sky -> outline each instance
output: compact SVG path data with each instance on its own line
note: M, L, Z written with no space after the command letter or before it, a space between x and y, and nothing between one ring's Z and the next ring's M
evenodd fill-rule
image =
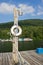
M9 22L14 20L14 14L13 16L14 10L13 12L14 7L19 8L20 8L23 13L23 15L19 17L19 20L30 19L43 19L43 0L0 0L0 23L2 23Z

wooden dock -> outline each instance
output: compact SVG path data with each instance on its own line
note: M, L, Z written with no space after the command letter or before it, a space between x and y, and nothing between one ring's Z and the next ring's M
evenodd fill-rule
M31 64L29 65L43 65L43 55L38 55L40 54L35 53L35 51L31 50L33 51L22 51L21 54L24 59L27 59L25 60Z
M36 51L24 51L20 52L23 58L29 63L31 64L29 65L43 65L43 55L39 55L36 53L34 52ZM14 65L14 62L12 57L12 53L0 53L0 65Z

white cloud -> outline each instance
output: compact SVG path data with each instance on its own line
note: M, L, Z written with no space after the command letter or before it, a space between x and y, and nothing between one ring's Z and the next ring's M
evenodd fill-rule
M43 12L38 12L37 15L43 15Z
M39 12L41 10L43 10L43 7L39 5L38 4L38 8Z
M38 6L38 10L37 15L43 15L43 6L42 8L39 4Z
M27 14L32 13L36 10L32 7L34 6L29 6L25 4L19 4L18 6L20 7L24 14Z
M12 14L13 12L14 7L15 7L17 6L16 5L5 3L1 3L0 6L0 13L2 13L6 14L4 13L9 14L9 13ZM19 8L24 12L22 13L26 14L32 13L36 10L32 7L34 6L29 6L25 4L20 4L16 7L21 7Z
M25 4L20 4L17 7L20 7L20 8L23 11L23 14L31 14L31 16L36 16L36 15L43 15L43 7L39 5L38 6L37 10L35 10L35 8L33 6L30 6ZM13 5L13 4L8 4L8 3L5 3L3 2L3 3L0 3L0 13L4 13L4 14L12 14L13 12L14 7L16 7L16 5ZM37 13L35 14L35 12ZM43 1L43 0L42 0ZM37 11L37 12L36 11Z
M0 13L12 13L13 11L13 7L14 9L15 5L13 5L5 3L1 3L0 6Z
M36 16L36 14L34 13L30 14L33 16Z
M43 3L43 0L42 1Z

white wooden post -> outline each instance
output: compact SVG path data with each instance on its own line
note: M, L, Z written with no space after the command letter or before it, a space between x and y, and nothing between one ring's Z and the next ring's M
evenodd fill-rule
M18 64L18 37L14 36L16 37L13 37L13 42L14 40L13 45L13 58L16 64L17 62ZM18 26L18 13L17 8L14 8L14 25Z
M18 26L18 16L21 15L21 11L19 9L15 8L14 9L14 24L11 29L11 32L13 36L13 58L16 64L19 62L18 59L18 37L22 32L22 30L20 26Z

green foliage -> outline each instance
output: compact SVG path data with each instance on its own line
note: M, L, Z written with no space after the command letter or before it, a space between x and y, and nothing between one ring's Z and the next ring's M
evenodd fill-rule
M10 34L7 33L10 32L9 29L0 29L0 38L3 39L9 39L10 38Z
M26 37L34 39L43 39L43 26L22 26L23 31L21 36L19 37L24 37L22 38Z
M31 19L29 20L21 20L19 21L19 25L20 25L23 26L21 25L26 26L43 26L43 20L37 19ZM14 23L12 22L14 21L6 23L1 23L0 26L0 28L11 28Z
M31 20L33 19L29 20L23 20L19 21L19 25L21 26L23 31L22 30L22 35L19 37L26 38L26 37L34 39L32 42L19 42L19 51L28 50L36 49L38 47L42 47L43 45L43 20L40 20L36 19L38 20L35 19ZM1 23L0 26L0 39L9 39L10 37L10 28L12 27L13 23L14 22L10 22L6 23ZM10 42L3 42L5 43L0 42L0 52L9 52L10 51L11 53L12 49L12 43Z
M6 28L10 29L12 27L13 23L14 22L9 22L7 23L0 23L0 27L1 29L5 28L6 30Z
M32 38L32 39L43 39L43 20L40 20L41 19L21 20L21 21L19 21L19 25L21 25L22 29L23 30L22 35L20 37L24 38L24 37ZM10 38L10 33L9 32L10 32L10 29L12 26L13 25L13 22L9 22L9 23L3 23L3 24L2 23L0 24L0 38L2 38L2 39L7 39ZM8 34L9 33L9 34Z
M43 20L37 19L32 19L28 20L23 20L19 21L19 25L30 26L43 26Z
M0 52L12 52L12 43L10 42L0 42Z

